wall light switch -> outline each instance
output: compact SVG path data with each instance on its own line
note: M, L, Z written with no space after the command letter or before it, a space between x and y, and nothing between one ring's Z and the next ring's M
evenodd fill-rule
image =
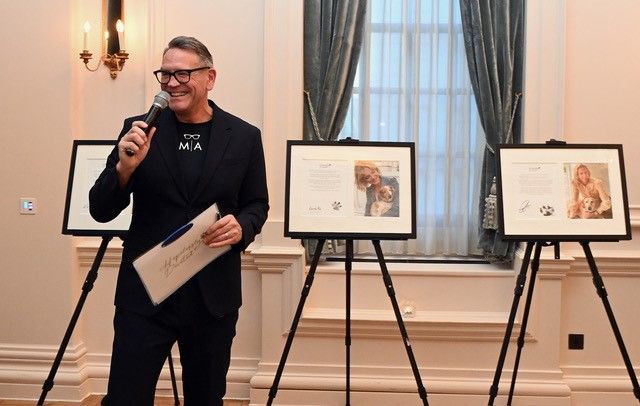
M32 214L30 215L36 214L37 210L37 203L35 198L20 198L20 206L19 210L20 214Z

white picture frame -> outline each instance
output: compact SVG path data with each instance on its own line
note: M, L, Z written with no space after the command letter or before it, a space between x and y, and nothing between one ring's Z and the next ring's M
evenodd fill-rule
M541 240L548 241L613 241L631 239L631 232L622 147L617 144L510 144L497 146L497 185L499 214L499 223L503 230L505 239L525 241Z
M285 209L285 236L295 238L331 238L354 239L407 239L416 237L415 176L415 144L403 142L335 142L293 141L289 140L287 146ZM380 182L374 180L367 181L366 177L373 179L377 176Z

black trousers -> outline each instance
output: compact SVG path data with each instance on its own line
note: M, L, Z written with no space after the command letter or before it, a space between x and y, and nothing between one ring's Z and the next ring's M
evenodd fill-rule
M229 366L232 342L238 317L238 312L219 317L212 316L206 308L195 279L192 279L171 296L165 300L160 311L152 316L145 316L117 307L114 319L114 339L107 395L101 404L111 406L153 406L156 385L159 375L173 344L177 341L180 354L184 400L184 406L223 406L222 399L226 390L226 376Z

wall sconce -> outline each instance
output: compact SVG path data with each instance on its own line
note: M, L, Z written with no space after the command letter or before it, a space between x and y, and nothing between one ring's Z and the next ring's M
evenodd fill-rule
M122 20L122 0L103 0L103 19L104 35L101 42L102 44L101 55L95 68L89 67L89 62L92 58L93 54L88 50L87 40L91 27L88 21L83 24L83 50L80 54L80 57L84 62L86 69L92 72L96 72L102 63L109 68L111 78L116 79L118 72L122 71L124 64L128 58L129 54L125 51L124 34L124 24Z

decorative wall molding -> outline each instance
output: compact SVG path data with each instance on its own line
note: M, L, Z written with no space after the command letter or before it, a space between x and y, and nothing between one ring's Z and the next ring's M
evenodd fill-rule
M488 264L463 263L386 263L392 278L406 276L433 277L468 278L484 278L488 277L503 278L510 278L512 274L511 268L505 268L498 265ZM364 275L372 275L377 277L381 275L380 267L378 262L356 262L352 262L352 269L351 273L353 276ZM343 262L333 261L326 261L320 263L317 270L317 274L335 274L344 275L345 269Z
M428 311L422 311L418 317L402 319L411 340L415 341L420 340L458 342L503 341L508 313L502 312ZM401 339L394 313L390 311L355 309L351 311L351 337L356 338L379 339ZM345 333L345 315L344 310L313 308L304 311L296 336L321 337L343 337ZM520 323L515 323L511 338L514 342L520 333ZM530 333L525 333L525 342L532 342L536 340Z
M40 381L41 385L46 375L41 375L41 369L49 371L59 348L51 346L0 344L0 382L7 383L24 383L24 381ZM68 345L59 368L56 383L64 385L77 384L81 382L83 358L87 353L84 344Z
M158 68L158 64L159 58L168 40L166 37L166 0L155 0L157 1L145 2L147 9L147 19L148 23L147 30L147 46L146 48L147 52L144 56L144 60L145 72L151 72ZM158 91L158 85L155 79L148 75L144 75L144 100L153 100L153 98Z
M303 391L282 389L278 391L276 401L278 405L338 405L345 404L345 390L334 390L330 391L310 390ZM383 405L406 406L423 404L414 387L413 392L385 392L381 391L375 392L352 391L350 398L351 404L358 405ZM430 404L441 406L481 405L486 404L488 396L486 393L466 394L454 394L430 391L427 396ZM558 396L533 395L529 396L517 394L514 398L514 404L521 406L571 406L571 399L569 395L562 395L559 390L555 390ZM249 406L259 406L264 405L267 399L267 390L252 390ZM505 404L500 402L506 399L506 394L501 393L496 404ZM597 403L590 405L581 404L581 406L600 406L614 403ZM535 386L542 392L551 385ZM484 392L489 391L485 387Z
M0 344L0 392L3 398L20 399L37 399L41 394L43 384L49 373L59 347L35 345ZM48 393L48 400L58 399L73 400L77 401L82 400L81 386L89 377L84 366L84 359L87 353L83 343L68 345L55 377L53 389Z
M270 204L269 223L284 223L284 192L286 188L284 172L284 164L286 160L286 139L301 139L303 130L303 89L304 85L303 72L303 13L304 3L299 1L265 0L264 5L264 65L263 76L264 80L263 99L263 145L267 162L267 179L270 190L280 191L270 195ZM282 227L275 232L268 232L262 237L267 245L286 245L292 241L282 236ZM270 229L268 223L266 229Z
M101 240L96 237L92 238L88 237L78 238L76 244L76 254L79 267L91 267L95 259ZM116 237L110 241L103 257L100 267L114 268L118 269L120 264L122 253L122 241Z
M42 386L50 371L58 348L50 346L0 344L0 391L3 399L38 399L42 390ZM108 380L110 360L111 354L89 354L84 345L80 343L72 346L68 346L59 368L54 378L54 386L47 396L47 401L60 400L79 402L93 393L100 393ZM248 398L249 382L256 372L259 359L253 358L233 357L227 377L229 395L238 398ZM164 365L157 386L158 396L172 396L170 374L168 364ZM179 357L174 355L174 369L177 381L181 382L182 370ZM178 385L180 394L182 385Z
M420 372L423 382L429 391L453 394L488 394L488 389L493 378L494 369L436 368L420 365ZM390 366L380 367L365 365L351 365L351 386L353 391L372 392L409 392L416 391L416 383L408 362L406 366ZM279 388L306 390L344 390L344 365L319 365L311 366L287 363L286 372L283 376ZM518 383L522 382L518 389L519 394L558 395L568 396L568 387L561 382L562 370L518 370ZM253 388L270 388L273 378L263 374L257 374L251 381ZM509 381L512 370L505 368L504 375ZM275 370L278 364L272 364L269 369ZM506 384L502 381L500 387Z
M291 248L287 247L267 247L263 246L255 249L251 252L252 260L262 275L263 287L263 295L269 295L270 292L265 292L265 285L272 283L277 285L280 296L273 299L280 302L280 331L284 332L289 328L290 322L293 316L297 302L294 298L298 298L302 288L303 282L303 278L302 274L305 260L304 251L302 247ZM263 297L263 307L266 306L265 301L269 298Z
M421 311L415 317L403 319L415 347L419 341L450 343L461 350L485 342L501 342L506 324L507 312ZM560 371L539 371L528 369L526 364L520 367L517 385L519 396L542 396L554 399L571 398L571 392L623 394L630 384L623 368L562 367ZM258 272L269 288L263 287L263 295L272 295L271 286L278 286L282 294L276 298L282 321L278 328L281 339L286 335L301 290L305 269L304 250L300 247L275 247L258 245L242 256L243 272ZM282 393L277 400L283 404L295 404L282 399L298 399L315 392L318 399L344 386L343 365L323 365L312 362L288 363L281 383ZM399 367L391 365L380 367L352 365L352 389L372 402L412 397L416 386L408 365ZM456 396L483 397L490 383L492 370L466 370L424 367L423 379L429 390L451 400ZM277 364L266 359L233 359L229 375L229 391L236 397L250 397L252 402L265 398ZM394 263L392 273L396 280L403 278L451 278L452 282L461 278L504 280L510 284L515 281L515 271L507 271L486 265L455 266L449 267ZM344 336L344 310L309 306L304 311L298 330L296 345L312 340L339 340ZM400 338L395 317L390 310L352 309L352 338L382 342ZM590 277L582 251L563 251L560 259L553 259L553 248L543 249L538 277L553 283L561 283L565 277ZM108 356L85 355L72 384L75 389L67 398L78 399L98 384L106 382L108 370ZM597 251L597 263L602 274L633 278L640 278L640 256L636 251ZM82 265L90 267L99 242L91 240L78 246L78 255ZM360 263L353 270L354 279L378 277L379 271L375 263ZM316 274L336 277L344 273L344 263L322 263ZM105 253L104 266L118 267L121 250L119 243L113 243ZM159 394L171 396L168 370L165 366L158 385ZM525 335L526 347L538 342L533 326ZM515 323L510 350L515 350L514 341L519 333L520 323ZM31 393L41 385L36 372L31 379ZM45 376L48 365L40 365L40 375ZM180 380L181 366L176 361L176 370ZM508 387L508 382L501 382L501 388ZM511 372L505 367L505 377ZM270 349L279 357L278 350Z
M636 278L640 277L640 252L633 250L628 251L603 251L594 253L597 268L599 273L603 276L612 276L628 278ZM571 266L571 271L570 276L591 276L591 272L585 256L583 252L573 252L574 261Z
M345 381L343 365L320 366L287 365L285 372L278 387L277 402L281 405L294 405L307 404L304 399L313 399L315 404L337 404L344 399ZM352 365L350 384L352 400L359 399L358 404L384 404L405 405L420 404L416 382L409 367L393 367L377 368L368 366ZM420 374L430 400L439 397L438 405L482 404L475 398L487 398L494 371L488 370L420 367ZM562 380L562 371L551 371L519 370L517 392L518 397L569 399L571 390ZM258 373L251 381L251 405L264 404L273 379L271 375ZM501 381L500 388L501 397L509 387L509 381ZM461 395L473 397L473 402L467 403L461 402L457 396ZM571 403L550 403L524 403L531 405L535 404L556 405L561 404L567 406ZM511 371L505 369L504 377L510 376ZM271 365L269 369L275 370L276 365Z
M412 341L451 342L461 346L474 345L481 342L500 342L503 337L507 315L503 312L426 311L404 321ZM519 371L518 390L520 395L563 397L572 391L591 393L624 393L630 386L624 368L561 367L565 375L560 379L556 370L545 375L525 368ZM242 256L243 272L257 272L278 278L284 293L280 299L283 321L279 331L286 333L300 292L304 266L304 252L302 248L257 246ZM35 398L38 394L55 356L56 348L5 345L0 347L0 389L16 398ZM108 376L109 354L88 354L82 343L69 348L56 377L56 383L48 398L78 401L105 385ZM326 366L314 364L287 364L287 371L281 382L283 392L295 397L309 391L338 390L344 383L343 366ZM411 377L409 367L368 367L353 365L352 389L365 393L370 392L369 400L382 396L381 389L409 396L415 389L415 383ZM430 390L451 396L458 394L481 397L490 381L490 370L466 370L425 367L423 377ZM257 399L271 384L276 364L262 361L256 358L234 358L229 372L229 392L233 397ZM353 309L352 314L352 338L384 341L400 338L395 317L390 310ZM344 336L344 313L340 309L311 307L305 309L297 334L300 339L335 339ZM397 277L477 278L490 277L513 279L515 273L479 265L474 269L427 267L412 268L411 264L394 265L393 273ZM582 252L563 253L561 260L552 259L552 248L543 250L539 278L559 281L567 275L589 277L589 271ZM601 274L633 278L640 278L640 255L634 251L599 251L597 261ZM92 265L99 244L99 239L80 239L77 248L78 261L83 268ZM107 250L101 266L118 268L122 249L119 241L112 241ZM165 365L158 384L158 394L171 396L169 370ZM364 264L353 272L355 278L377 276L376 264ZM317 270L320 275L340 274L344 272L342 263L324 265ZM527 345L537 342L529 330L525 337ZM179 360L174 358L177 378L182 377ZM512 336L512 345L519 332L520 324L516 323Z
M523 134L526 142L535 143L542 143L552 138L561 140L565 138L564 129L565 95L565 48L566 12L565 0L556 0L552 1L533 1L527 2L526 14L525 65L524 94L522 107L524 112Z
M636 205L633 204L629 205L630 220L632 228L640 228L640 205Z
M543 249L538 277L541 281L526 334L524 356L546 359L523 363L518 373L517 396L528 399L522 404L571 405L572 391L598 394L599 399L617 399L629 385L623 369L579 369L567 376L567 369L536 370L535 365L558 365L562 330L559 312L544 318L546 326L540 324L541 315L561 307L565 300L562 287L566 277L589 276L582 252L563 251L560 259L553 258L553 247ZM507 316L506 312L460 311L420 311L414 318L403 318L414 349L441 344L449 351L467 352L473 347L481 348L482 343L501 342L504 336ZM325 365L334 358L329 357L320 364L315 357L299 356L288 361L279 388L278 403L285 405L299 404L310 398L328 404L336 403L335 392L344 390L344 365ZM417 404L414 381L409 367L358 365L352 361L351 389L368 404L394 403L406 399ZM493 370L483 369L430 368L419 362L423 380L428 389L442 398L445 405L457 405L462 395L467 400L485 397L491 381ZM294 345L299 354L321 345L323 351L333 355L344 335L344 309L317 307L318 298L303 310ZM429 279L472 280L513 285L520 264L516 263L515 270L497 269L487 265L453 266L449 269L438 266L432 267L421 264L393 264L394 282L424 280L427 287ZM387 341L400 338L394 314L389 310L355 308L351 312L351 336L363 345L375 345L381 352ZM639 278L640 256L634 251L597 251L597 261L602 274ZM276 357L270 353L260 361L257 373L251 380L251 404L264 404L277 366ZM336 295L326 291L344 272L344 263L321 263L315 277L333 277L324 288L324 294ZM353 284L379 275L376 263L358 263L352 271ZM506 362L500 391L508 391L511 363ZM515 323L509 354L513 355L521 324ZM610 392L600 383L599 379L616 385ZM494 365L494 358L478 354L481 359L491 358L487 365ZM518 321L524 305L524 296L520 302ZM371 364L378 359L372 354Z
M627 371L624 366L612 366L608 367L594 366L560 366L564 373L563 379L572 391L581 392L606 393L621 393L632 394L632 385ZM636 376L640 375L640 369L637 365L634 369Z

